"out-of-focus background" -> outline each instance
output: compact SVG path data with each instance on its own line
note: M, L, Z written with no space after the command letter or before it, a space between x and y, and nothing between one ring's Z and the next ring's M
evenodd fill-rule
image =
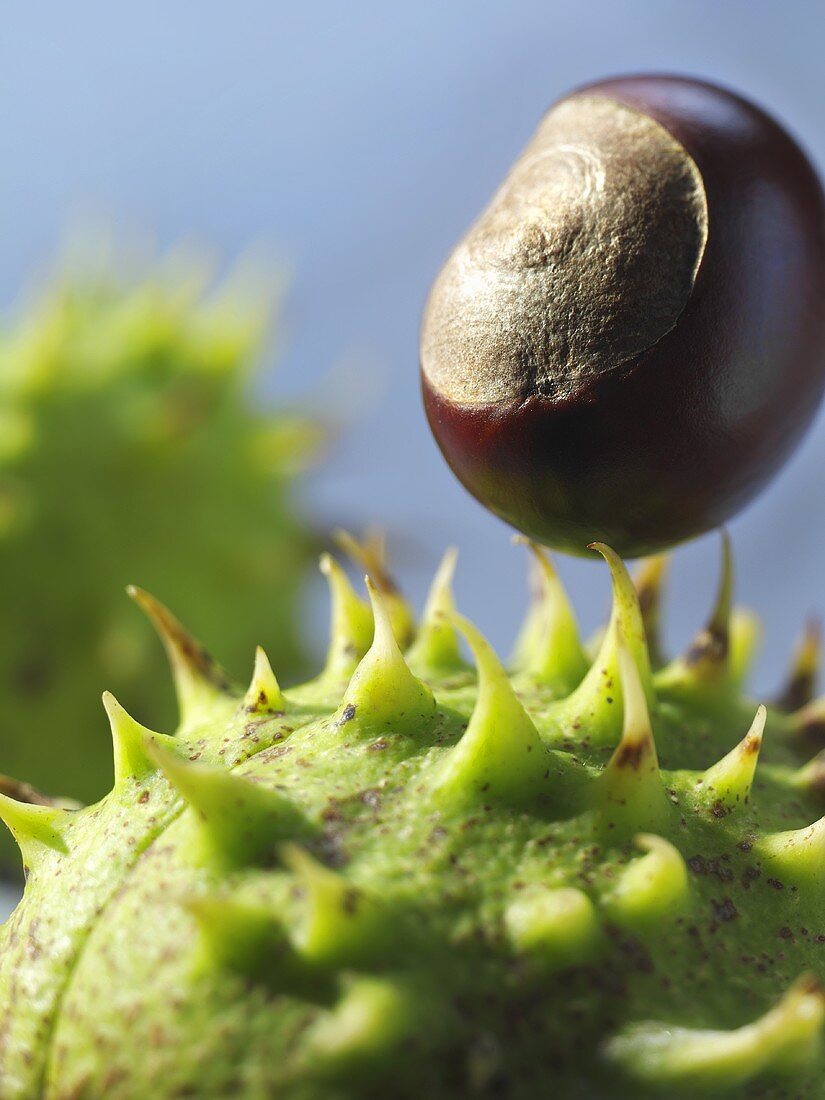
M820 164L825 165L825 68L821 62L825 12L817 1L762 5L751 0L574 0L424 0L398 5L379 0L225 3L172 0L117 5L79 0L75 4L15 5L4 12L0 48L0 223L0 297L11 303L31 272L48 263L71 224L102 215L117 234L152 231L161 249L187 236L211 242L226 263L262 241L290 273L278 366L261 381L262 398L302 400L341 417L343 428L331 461L319 468L306 488L305 506L316 527L384 523L396 548L396 573L418 603L443 547L454 542L462 550L456 590L461 606L506 650L526 601L524 552L510 546L508 530L466 495L443 464L426 426L417 389L418 322L428 286L449 249L486 201L550 102L578 83L625 70L676 70L727 82L760 101L785 120ZM740 596L770 623L756 677L760 689L773 690L802 619L825 604L824 417L774 485L732 525ZM666 636L675 647L684 642L703 616L717 578L718 539L707 537L677 553ZM565 560L561 566L586 628L592 628L608 606L608 584L603 566ZM326 612L320 587L308 610L311 637L320 648Z

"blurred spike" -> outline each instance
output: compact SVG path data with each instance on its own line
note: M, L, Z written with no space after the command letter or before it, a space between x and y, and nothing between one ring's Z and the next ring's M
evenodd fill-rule
M455 747L451 749L437 766L434 790L447 796L450 801L461 801L481 797L524 802L547 786L549 756L532 721L513 690L506 672L489 643L467 619L455 614L452 620L467 640L477 665L478 689L475 707L467 729Z
M365 578L373 610L374 630L372 645L357 667L345 692L344 699L336 714L335 723L348 734L353 730L384 729L390 728L397 731L409 726L418 726L432 717L435 712L435 701L430 691L412 672L406 663L397 642L383 597L371 578ZM348 725L356 719L354 728Z
M360 540L344 529L337 529L332 536L338 546L356 566L361 568L372 577L385 602L396 639L403 650L411 644L415 634L415 622L412 610L388 571L386 561L386 542L384 533L378 530L371 530Z
M543 571L537 558L534 554L530 559L528 572L529 600L528 607L517 635L509 661L510 666L517 670L525 669L529 664L533 655L542 644L546 629L545 580ZM520 536L512 536L512 543L517 544L520 540Z
M634 578L642 618L644 626L651 663L654 668L660 668L666 663L661 638L661 609L663 585L670 566L670 554L658 554L645 559L638 568Z
M322 554L319 568L328 581L331 601L331 620L330 639L326 664L322 677L335 681L348 679L354 671L359 661L369 649L373 634L373 618L369 606L357 596L339 563L328 554Z
M517 950L535 957L553 969L582 964L591 960L599 950L601 938L601 926L594 906L589 897L580 890L572 887L550 888L536 886L526 888L505 909L504 920L509 940Z
M825 799L825 748L819 752L806 764L801 767L793 774L792 781L794 786L805 791L812 796L820 800Z
M286 842L278 848L282 862L295 873L308 901L307 913L294 935L295 947L306 960L323 965L356 965L362 961L373 961L382 949L390 930L386 912L377 900L339 874L320 863L302 845Z
M307 824L294 804L277 791L222 768L188 761L153 742L147 748L147 752L182 798L195 813L203 843L202 856L209 861L216 861L229 869L246 866L265 857L277 843L305 832Z
M762 628L760 620L754 613L744 608L734 607L731 615L729 637L729 678L734 687L741 688L747 679L762 637Z
M83 805L69 798L48 796L30 784L0 773L0 794L6 795L13 800L21 803L69 809L79 809Z
M128 714L113 695L107 691L101 697L109 721L113 744L114 768L114 788L122 787L128 780L139 780L156 771L156 765L149 755L148 746L154 743L167 746L173 752L179 743L174 738L153 732L140 724Z
M802 636L796 648L788 680L774 702L777 709L787 713L793 713L804 707L814 699L817 687L821 657L821 625L818 620L812 619L807 622Z
M722 531L722 565L719 586L712 614L707 624L696 636L681 661L684 667L692 673L693 678L701 681L719 678L728 671L730 648L730 627L734 580L731 541L726 531Z
M458 553L455 548L450 548L444 555L433 580L416 637L406 655L409 664L425 671L449 672L467 668L461 656L458 635L450 617L455 611L452 583Z
M306 967L293 948L282 923L264 906L218 896L188 898L183 905L196 921L201 935L201 958L204 968L223 967L281 990L293 988L296 982L306 978Z
M795 885L809 885L819 889L825 881L825 816L809 826L800 829L768 834L754 843L755 850L777 878Z
M644 696L652 702L653 692L649 660L643 622L635 588L621 559L606 544L594 543L589 547L600 553L610 568L613 587L613 606L610 620L596 657L580 686L566 698L551 706L549 716L556 722L567 738L577 739L579 729L586 729L590 745L614 745L621 735L623 690L619 656L621 646L630 651Z
M172 670L178 702L181 728L198 723L213 709L216 700L230 696L232 687L228 677L207 651L189 634L173 614L161 603L143 589L130 585L126 590L152 622L166 649Z
M262 647L258 646L256 650L253 677L244 699L244 707L248 712L261 715L274 714L282 714L286 708L286 701L271 667L268 657Z
M703 774L696 786L696 792L701 802L706 805L713 815L719 817L743 807L748 802L761 747L767 715L765 705L760 705L750 728L744 738L725 756Z
M359 977L350 980L345 992L334 1008L321 1015L306 1034L306 1045L313 1072L337 1076L386 1059L389 1051L397 1047L407 1036L412 1022L412 1013L409 1001L403 990L387 979Z
M634 838L635 845L647 854L629 863L621 872L615 884L603 900L603 904L611 919L628 929L635 930L675 919L684 911L690 899L688 876L686 863L678 849L664 838L655 834L641 833Z
M820 1053L822 1028L825 1021L825 992L814 975L802 975L775 1006L754 1022L732 1031L693 1029L653 1021L630 1025L606 1044L605 1054L629 1075L662 1095L673 1086L682 1095L729 1092L766 1073L794 1073L814 1064Z
M793 714L790 719L790 732L796 740L814 749L824 748L825 744L825 697L819 697L808 704Z
M656 750L641 678L632 654L620 633L618 651L624 702L623 728L620 742L597 782L595 789L600 828L612 831L629 832L656 828L667 820L669 806L659 770Z
M517 535L512 541L526 546L533 556L538 581L537 592L515 647L515 667L551 689L557 697L567 696L583 680L589 666L580 638L577 624L566 592L548 554L539 545L523 536Z
M35 870L44 853L43 849L51 849L63 854L68 852L63 826L75 811L68 810L57 807L18 801L6 795L0 794L0 820L8 827L19 847L25 873Z

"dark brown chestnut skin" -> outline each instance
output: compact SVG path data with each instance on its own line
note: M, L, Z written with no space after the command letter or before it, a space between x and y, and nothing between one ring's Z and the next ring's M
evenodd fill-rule
M720 526L751 500L787 459L813 418L825 385L825 206L821 184L807 157L784 129L763 110L728 90L693 79L662 75L640 75L607 80L578 89L560 104L574 103L554 140L565 156L588 162L607 191L624 125L655 134L646 147L655 162L663 135L638 118L652 120L678 144L660 155L686 156L698 172L699 196L684 179L640 217L638 227L594 263L598 271L578 281L559 275L565 296L561 334L543 329L558 303L535 300L548 262L559 273L571 252L568 240L557 249L531 193L523 203L518 193L506 197L501 214L500 193L445 266L430 295L422 329L422 391L430 426L450 467L473 496L514 527L550 547L581 554L593 540L606 542L627 557L649 554ZM608 346L595 348L596 368L579 372L564 339L582 325L612 328ZM575 212L561 228L574 241L594 228L603 233L605 220ZM679 280L659 319L622 342L624 329L668 299L670 279ZM614 280L609 301L589 311L590 284L599 289L607 261ZM652 222L654 258L633 284L633 266L651 243L643 236ZM592 151L587 133L572 132L592 115L603 120ZM646 300L642 276L664 269L664 283ZM678 227L674 260L662 235L670 223ZM540 189L541 158L533 157L527 183ZM629 269L633 288L625 302L618 276ZM634 178L634 165L624 165L617 194ZM606 142L608 176L597 174ZM519 279L531 279L527 307ZM686 225L705 237L684 241ZM587 273L586 247L575 262ZM565 369L578 378L572 388L565 384ZM549 361L562 346L562 368ZM691 255L698 261L685 286ZM580 289L571 307L570 285Z

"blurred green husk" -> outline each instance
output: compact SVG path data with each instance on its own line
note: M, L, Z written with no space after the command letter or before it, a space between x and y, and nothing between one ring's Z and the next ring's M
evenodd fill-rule
M239 270L215 290L203 264L178 256L127 278L115 263L94 271L76 267L52 277L0 333L0 771L54 793L86 801L101 797L111 785L110 735L99 697L108 688L139 718L156 729L172 729L175 712L171 683L161 649L149 625L123 591L134 582L169 604L198 635L211 640L219 660L238 678L248 677L252 664L251 639L264 645L279 676L287 681L304 670L298 616L302 582L318 547L294 503L295 477L316 457L326 435L319 421L273 410L254 394L255 377L264 356L277 295L271 281ZM0 865L18 861L10 845L0 847Z

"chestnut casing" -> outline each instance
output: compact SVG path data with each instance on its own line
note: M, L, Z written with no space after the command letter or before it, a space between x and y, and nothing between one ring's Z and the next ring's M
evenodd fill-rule
M781 466L810 424L825 388L825 203L820 182L805 154L785 131L760 109L726 90L694 80L662 76L641 76L604 81L576 91L573 97L603 97L654 120L684 149L700 174L707 208L707 236L689 296L674 325L643 352L591 376L572 393L529 393L516 399L464 403L444 394L422 370L423 395L430 426L450 467L468 490L502 519L531 537L554 548L582 554L589 542L604 541L628 558L651 553L720 526L746 504Z

